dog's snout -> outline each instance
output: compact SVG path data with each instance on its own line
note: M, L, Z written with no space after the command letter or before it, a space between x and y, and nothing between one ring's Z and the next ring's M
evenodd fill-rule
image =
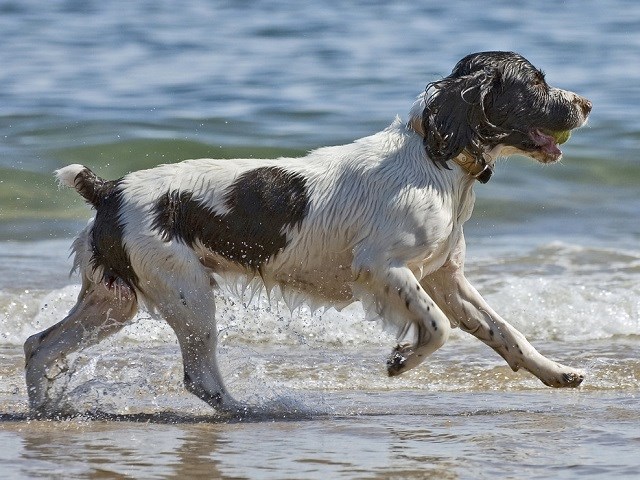
M579 97L579 105L585 117L589 115L592 109L592 102L589 100L585 98Z

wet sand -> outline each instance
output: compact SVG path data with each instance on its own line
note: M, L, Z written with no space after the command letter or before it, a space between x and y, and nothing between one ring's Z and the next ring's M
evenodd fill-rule
M446 392L428 393L411 391L379 392L356 391L298 395L298 412L229 419L205 413L158 412L145 414L112 414L97 412L65 420L32 420L19 404L5 404L4 410L13 412L0 415L0 474L5 478L332 478L439 478L443 479L514 478L636 478L640 469L639 405L635 393L542 390L531 392ZM318 404L330 407L331 413L316 411Z

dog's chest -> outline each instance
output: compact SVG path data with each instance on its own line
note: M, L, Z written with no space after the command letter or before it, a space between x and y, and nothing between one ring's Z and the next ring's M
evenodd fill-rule
M443 266L450 257L453 251L458 244L462 234L462 228L454 228L447 237L435 244L430 244L428 248L424 248L420 254L407 261L407 265L418 279L422 279L425 276L437 270Z
M449 258L454 250L458 247L463 236L463 225L471 216L475 199L472 189L465 189L460 195L452 196L441 201L430 202L429 208L423 208L423 212L416 221L409 223L406 235L414 242L407 242L405 256L407 264L418 278L433 272L442 267ZM434 208L435 204L440 208Z

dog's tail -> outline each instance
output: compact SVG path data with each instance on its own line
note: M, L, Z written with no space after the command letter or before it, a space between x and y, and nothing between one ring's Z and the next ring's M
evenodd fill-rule
M54 171L59 184L73 188L92 205L97 208L106 194L112 183L105 180L99 177L87 167L77 164L73 164Z

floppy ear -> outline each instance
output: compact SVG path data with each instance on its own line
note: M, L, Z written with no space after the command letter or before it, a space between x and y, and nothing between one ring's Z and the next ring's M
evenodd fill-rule
M482 158L484 140L483 131L488 127L497 128L490 123L485 114L484 104L485 96L497 85L498 80L496 76L484 70L480 70L469 74L460 76L450 76L436 82L431 83L427 86L425 96L425 106L422 117L422 128L424 135L424 143L427 153L432 160L441 164L446 167L446 162L460 154L466 148L479 162Z

